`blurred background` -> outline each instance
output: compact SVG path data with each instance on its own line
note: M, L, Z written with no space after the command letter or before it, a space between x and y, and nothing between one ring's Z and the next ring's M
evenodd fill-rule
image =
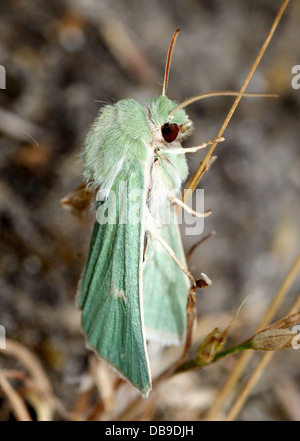
M174 52L167 95L173 100L180 101L198 93L214 90L239 90L267 34L281 3L277 0L228 0L148 1L68 0L36 1L13 0L0 3L0 64L6 68L6 88L0 91L0 322L6 329L7 337L29 348L45 369L56 395L69 411L82 397L79 392L91 386L89 354L80 331L79 314L75 306L76 287L86 258L94 215L91 211L80 219L61 208L59 201L81 183L79 154L83 140L101 105L129 97L145 104L149 97L160 95L166 55L173 32L181 28ZM205 209L212 209L212 215L205 220L204 236L214 230L216 234L196 249L190 262L190 269L196 277L203 271L213 280L213 286L197 295L198 323L194 337L195 344L216 326L224 329L244 299L250 296L230 334L230 344L237 343L253 334L259 320L299 251L300 189L299 117L300 91L292 88L292 67L300 63L300 3L291 2L247 91L280 94L278 99L262 98L242 99L224 135L227 140L216 148L217 159L199 185L205 192ZM238 417L242 420L271 420L300 419L299 352L288 350L276 355ZM151 418L161 420L200 419L231 371L234 361L233 357L195 373L178 376L166 384ZM216 136L234 98L221 97L192 104L187 111L195 126L195 133L184 145L196 145ZM19 360L3 352L0 356L1 369L23 370ZM0 390L0 420L15 418L4 395ZM285 315L299 291L299 277L280 311L279 318ZM163 353L154 351L153 369L161 369L173 348ZM188 156L191 176L205 155L204 151ZM24 395L34 419L37 414L36 403L25 390ZM186 252L200 237L185 236L183 228L182 235ZM14 387L21 390L20 379L14 379Z

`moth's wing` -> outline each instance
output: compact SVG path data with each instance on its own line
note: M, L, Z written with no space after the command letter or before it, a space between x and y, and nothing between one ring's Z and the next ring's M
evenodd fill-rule
M90 249L85 270L79 288L78 304L82 311L81 322L89 346L93 349L124 377L140 390L143 395L147 395L151 389L151 378L144 334L143 316L142 279L142 267L144 236L144 226L142 221L144 216L145 198L144 171L139 161L126 181L121 182L123 192L119 192L119 185L120 179L116 178L108 197L106 203L114 205L115 197L116 213L115 224L103 224L95 223ZM140 197L136 201L126 205L126 196L133 188L140 189ZM128 216L133 208L138 222L132 222L128 218L126 223L119 224L120 216ZM102 220L98 210L97 221ZM107 211L103 210L105 215Z
M146 334L146 338L150 340L155 340L167 345L184 343L187 327L186 307L188 290L190 285L187 277L159 242L149 238L147 244L145 256L143 275L144 295L144 315ZM175 252L178 259L184 264L186 264L179 229L175 219L174 211L171 207L170 220L170 224L163 225L157 232L162 236Z

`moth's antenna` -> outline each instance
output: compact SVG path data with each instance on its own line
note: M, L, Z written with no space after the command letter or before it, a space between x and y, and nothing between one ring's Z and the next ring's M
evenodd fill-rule
M168 83L169 72L171 63L172 54L175 43L180 29L178 29L174 32L169 48L166 63L165 69L163 86L162 95L165 96L166 96L166 92Z
M196 101L212 97L221 96L231 96L252 97L268 97L275 98L279 96L275 94L252 93L244 93L232 91L211 91L213 92L209 92L196 95L189 98L184 101L178 105L170 112L169 117L173 115L179 110L186 107L190 104Z

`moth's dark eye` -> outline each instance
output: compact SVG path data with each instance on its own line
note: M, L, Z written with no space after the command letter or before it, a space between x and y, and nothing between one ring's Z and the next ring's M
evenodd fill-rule
M175 140L177 137L179 130L179 128L177 124L175 124L165 123L161 128L162 135L166 142L167 141L169 143Z

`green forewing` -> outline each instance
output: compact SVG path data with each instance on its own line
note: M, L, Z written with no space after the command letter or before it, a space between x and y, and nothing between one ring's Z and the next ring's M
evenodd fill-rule
M90 346L131 382L146 396L151 389L151 379L144 335L142 311L142 279L141 275L144 239L144 227L143 223L145 202L145 191L141 192L142 197L137 199L136 206L136 212L139 222L133 223L129 221L119 224L120 214L128 214L129 205L124 207L123 195L119 195L119 186L120 178L116 177L108 198L108 203L113 193L116 197L116 224L103 224L95 223L88 259L79 290L79 305L82 310L82 326ZM133 188L145 189L144 177L145 173L140 161L136 161L128 178L125 182L128 194Z
M153 339L165 344L178 344L182 343L185 337L187 327L186 312L187 295L189 286L188 278L158 241L148 241L145 257L143 275L144 317L146 336L147 339ZM185 265L185 258L181 242L180 232L176 223L174 213L173 207L170 207L170 224L163 225L158 231L159 233L171 247L180 261Z

